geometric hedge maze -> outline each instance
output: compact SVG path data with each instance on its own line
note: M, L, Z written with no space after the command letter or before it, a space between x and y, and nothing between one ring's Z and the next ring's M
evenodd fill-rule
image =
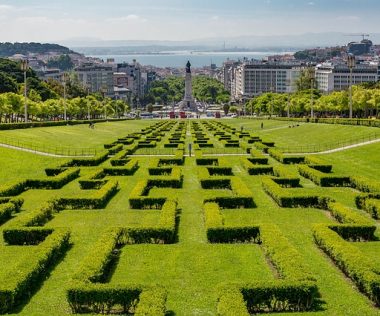
M346 187L356 190L356 207L367 212L374 218L378 218L380 206L380 183L365 178L336 175L327 162L314 156L288 156L278 151L272 142L262 140L248 132L239 131L217 121L202 121L184 122L162 121L137 133L130 134L110 144L105 144L105 151L92 158L72 159L54 168L45 169L47 178L24 180L0 187L0 224L8 224L3 230L3 239L8 246L27 247L33 246L34 252L6 273L0 282L0 314L10 313L30 299L47 276L49 270L59 263L72 244L70 228L50 228L48 224L58 213L70 210L102 210L119 191L119 184L114 177L133 177L139 168L139 158L133 156L139 148L174 148L175 152L171 157L151 157L144 178L138 180L129 195L127 208L143 212L150 211L159 214L156 224L130 226L120 223L104 231L78 266L77 270L67 282L67 300L73 313L84 313L152 315L164 315L167 311L166 301L169 289L161 284L110 283L110 276L117 267L120 250L133 244L176 244L178 240L179 209L186 202L173 197L172 190L183 190L185 159L196 165L197 177L203 209L204 226L208 244L251 244L262 252L273 274L272 280L246 283L232 283L228 280L219 286L215 314L224 315L246 315L271 312L299 312L317 310L321 297L316 280L304 258L277 226L270 222L258 222L254 225L230 223L225 216L225 210L252 212L254 218L256 205L255 194L240 176L239 171L260 179L262 190L281 208L312 208L326 210L337 223L331 224L318 224L313 227L314 244L322 249L373 303L380 304L380 270L353 243L374 241L376 228L369 217L334 200L328 190L313 190L302 187L303 179L311 180L318 187ZM19 196L29 190L57 190L55 196L33 211L23 212L23 198ZM247 151L247 155L240 158L240 165L231 165L229 157L203 155L203 149L210 147L239 147ZM77 194L68 195L59 190L76 179L80 187ZM185 149L190 141L194 144L194 158L185 158Z

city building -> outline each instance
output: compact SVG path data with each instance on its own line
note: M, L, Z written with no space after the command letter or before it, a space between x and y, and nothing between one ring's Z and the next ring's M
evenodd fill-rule
M228 91L230 92L231 96L235 96L235 71L236 67L241 63L239 61L229 60L229 59L223 63L222 69L220 75L220 81L224 84L224 88Z
M317 87L321 92L327 93L332 91L336 91L347 90L350 84L350 70L348 66L344 63L334 64L330 62L326 62L316 66L315 75ZM356 64L356 68L353 68L352 81L352 85L360 84L366 82L375 82L379 81L380 77L380 68L378 63L363 63L361 64Z
M347 52L356 56L364 55L368 54L372 54L373 52L372 48L373 48L373 42L367 39L364 39L360 42L352 42L348 44L347 48Z
M112 66L101 64L85 63L75 69L79 80L85 88L88 88L90 93L99 92L104 92L106 96L112 97L114 93L114 82Z
M250 61L245 61L239 65L234 70L234 78L232 81L232 95L235 100L244 101L260 94L269 92L282 93L288 93L295 92L296 88L296 81L300 75L303 66L299 63L289 63L267 62L252 60Z

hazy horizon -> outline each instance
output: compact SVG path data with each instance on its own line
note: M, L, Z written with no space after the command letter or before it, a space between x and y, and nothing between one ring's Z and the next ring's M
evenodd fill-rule
M138 4L130 0L91 1L87 0L76 1L72 0L62 1L35 0L31 1L23 0L0 0L0 41L39 42L61 42L76 39L116 40L177 41L189 41L216 38L220 39L249 36L271 36L298 35L308 33L341 32L348 33L373 33L378 31L378 20L377 13L380 9L380 3L375 0L311 0L246 0L224 1L210 0L206 2L199 0L186 1L182 0L140 0Z

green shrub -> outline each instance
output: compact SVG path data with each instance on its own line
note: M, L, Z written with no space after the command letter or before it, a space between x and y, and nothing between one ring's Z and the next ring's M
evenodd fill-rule
M8 228L3 230L3 238L5 242L9 245L17 245L21 246L26 245L37 245L44 241L47 237L53 233L53 229L49 229L40 227L32 227L34 228L26 227L21 228Z
M356 205L359 209L363 209L365 208L366 200L369 199L375 199L379 200L380 198L380 193L370 193L366 194L360 194L355 197L355 201Z
M364 210L368 212L374 219L379 219L380 217L380 200L378 199L366 199L365 202L364 206Z
M250 314L247 309L246 303L239 287L238 286L230 285L231 286L226 286L219 290L219 295L217 305L217 315L222 316L233 316L237 315L242 316L249 316Z
M62 209L101 209L105 208L108 203L111 199L118 191L118 182L110 180L101 187L101 188L97 190L89 197L63 197L56 200L57 205Z
M87 166L97 166L99 165L108 159L108 151L97 154L96 156L95 156L91 158L77 158L73 159L67 163L62 166L63 167L68 167Z
M380 276L375 272L377 270L373 262L356 247L347 242L337 233L325 225L322 224L314 226L313 231L314 238L319 247L326 252L337 265L350 279L354 281L358 288L377 304L380 304Z
M297 250L290 244L287 238L285 238L277 226L272 224L262 224L260 227L260 237L262 241L262 246L267 256L271 261L282 278L301 281L316 281L312 273Z
M46 238L45 241L38 246L38 250L31 256L24 260L5 275L0 287L0 313L3 314L11 312L25 300L29 298L32 294L45 279L50 267L56 264L69 247L70 232L64 229L55 229L55 231Z
M304 163L305 159L305 157L303 156L287 156L278 150L272 148L268 150L269 155L278 161L284 164L295 164Z
M16 206L12 203L8 202L10 203L0 204L0 225L4 223L9 220L14 212L16 212Z
M379 182L375 180L371 179L361 176L351 176L350 178L351 186L356 189L363 192L370 192L374 193L376 192L380 192L380 182Z
M290 312L295 312L308 311L312 310L315 302L319 295L317 286L315 282L305 281L299 282L301 281L278 280L280 281L264 282L258 282L253 284L245 285L241 291L249 312L251 314L263 313Z
M317 208L326 209L327 203L330 199L327 197L322 197L317 195L313 195L297 193L291 191L295 189L289 189L283 188L276 182L281 180L281 178L273 178L267 177L262 179L262 186L264 190L267 194L273 198L273 199L279 206L288 208L305 207L313 207Z
M327 206L332 215L336 218L338 222L345 224L371 225L372 225L371 221L366 218L355 211L340 203L336 202L328 202Z
M350 177L346 176L338 176L324 173L315 169L314 169L307 165L301 165L299 166L298 167L299 173L304 177L309 179L318 185L323 187L346 186L350 186L351 184Z
M138 162L136 159L131 159L125 166L121 167L114 167L104 168L104 174L110 176L129 176L134 174L138 168L139 167Z
M327 164L325 161L314 155L315 156L306 156L305 159L305 163L309 165L311 167L317 170L325 173L329 173L332 172L332 166L331 164Z

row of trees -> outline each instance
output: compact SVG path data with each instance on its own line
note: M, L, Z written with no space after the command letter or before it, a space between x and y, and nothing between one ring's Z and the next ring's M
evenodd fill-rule
M306 90L302 90L292 94L286 94L266 93L252 99L244 106L247 113L251 113L286 116L288 113L293 116L306 116L310 115L312 107L315 114L319 116L328 116L333 115L348 116L349 110L349 91L336 91L329 94L323 95L316 89L310 89ZM353 86L352 91L353 112L355 116L359 117L378 116L380 112L380 88L376 85L370 85L366 84L362 85Z
M128 111L129 107L124 101L105 98L99 93L89 94L79 82L74 74L70 74L66 79L65 88L63 83L50 79L46 82L39 79L34 71L30 69L27 72L27 96L28 120L55 120L62 119L66 107L67 119L74 119L97 118L108 116L118 117ZM20 68L20 64L6 59L0 59L0 122L16 122L24 120L24 108L25 104L24 93L24 75ZM70 61L66 58L59 60L65 63Z
M120 117L130 110L128 106L123 100L114 100L107 98L102 99L93 95L84 97L77 97L65 100L63 98L57 99L51 99L44 101L38 101L28 98L27 102L28 110L28 120L59 120L63 119L66 107L67 119L94 119L108 117ZM0 94L0 121L8 123L18 122L23 120L24 106L24 98L22 95L10 92Z

